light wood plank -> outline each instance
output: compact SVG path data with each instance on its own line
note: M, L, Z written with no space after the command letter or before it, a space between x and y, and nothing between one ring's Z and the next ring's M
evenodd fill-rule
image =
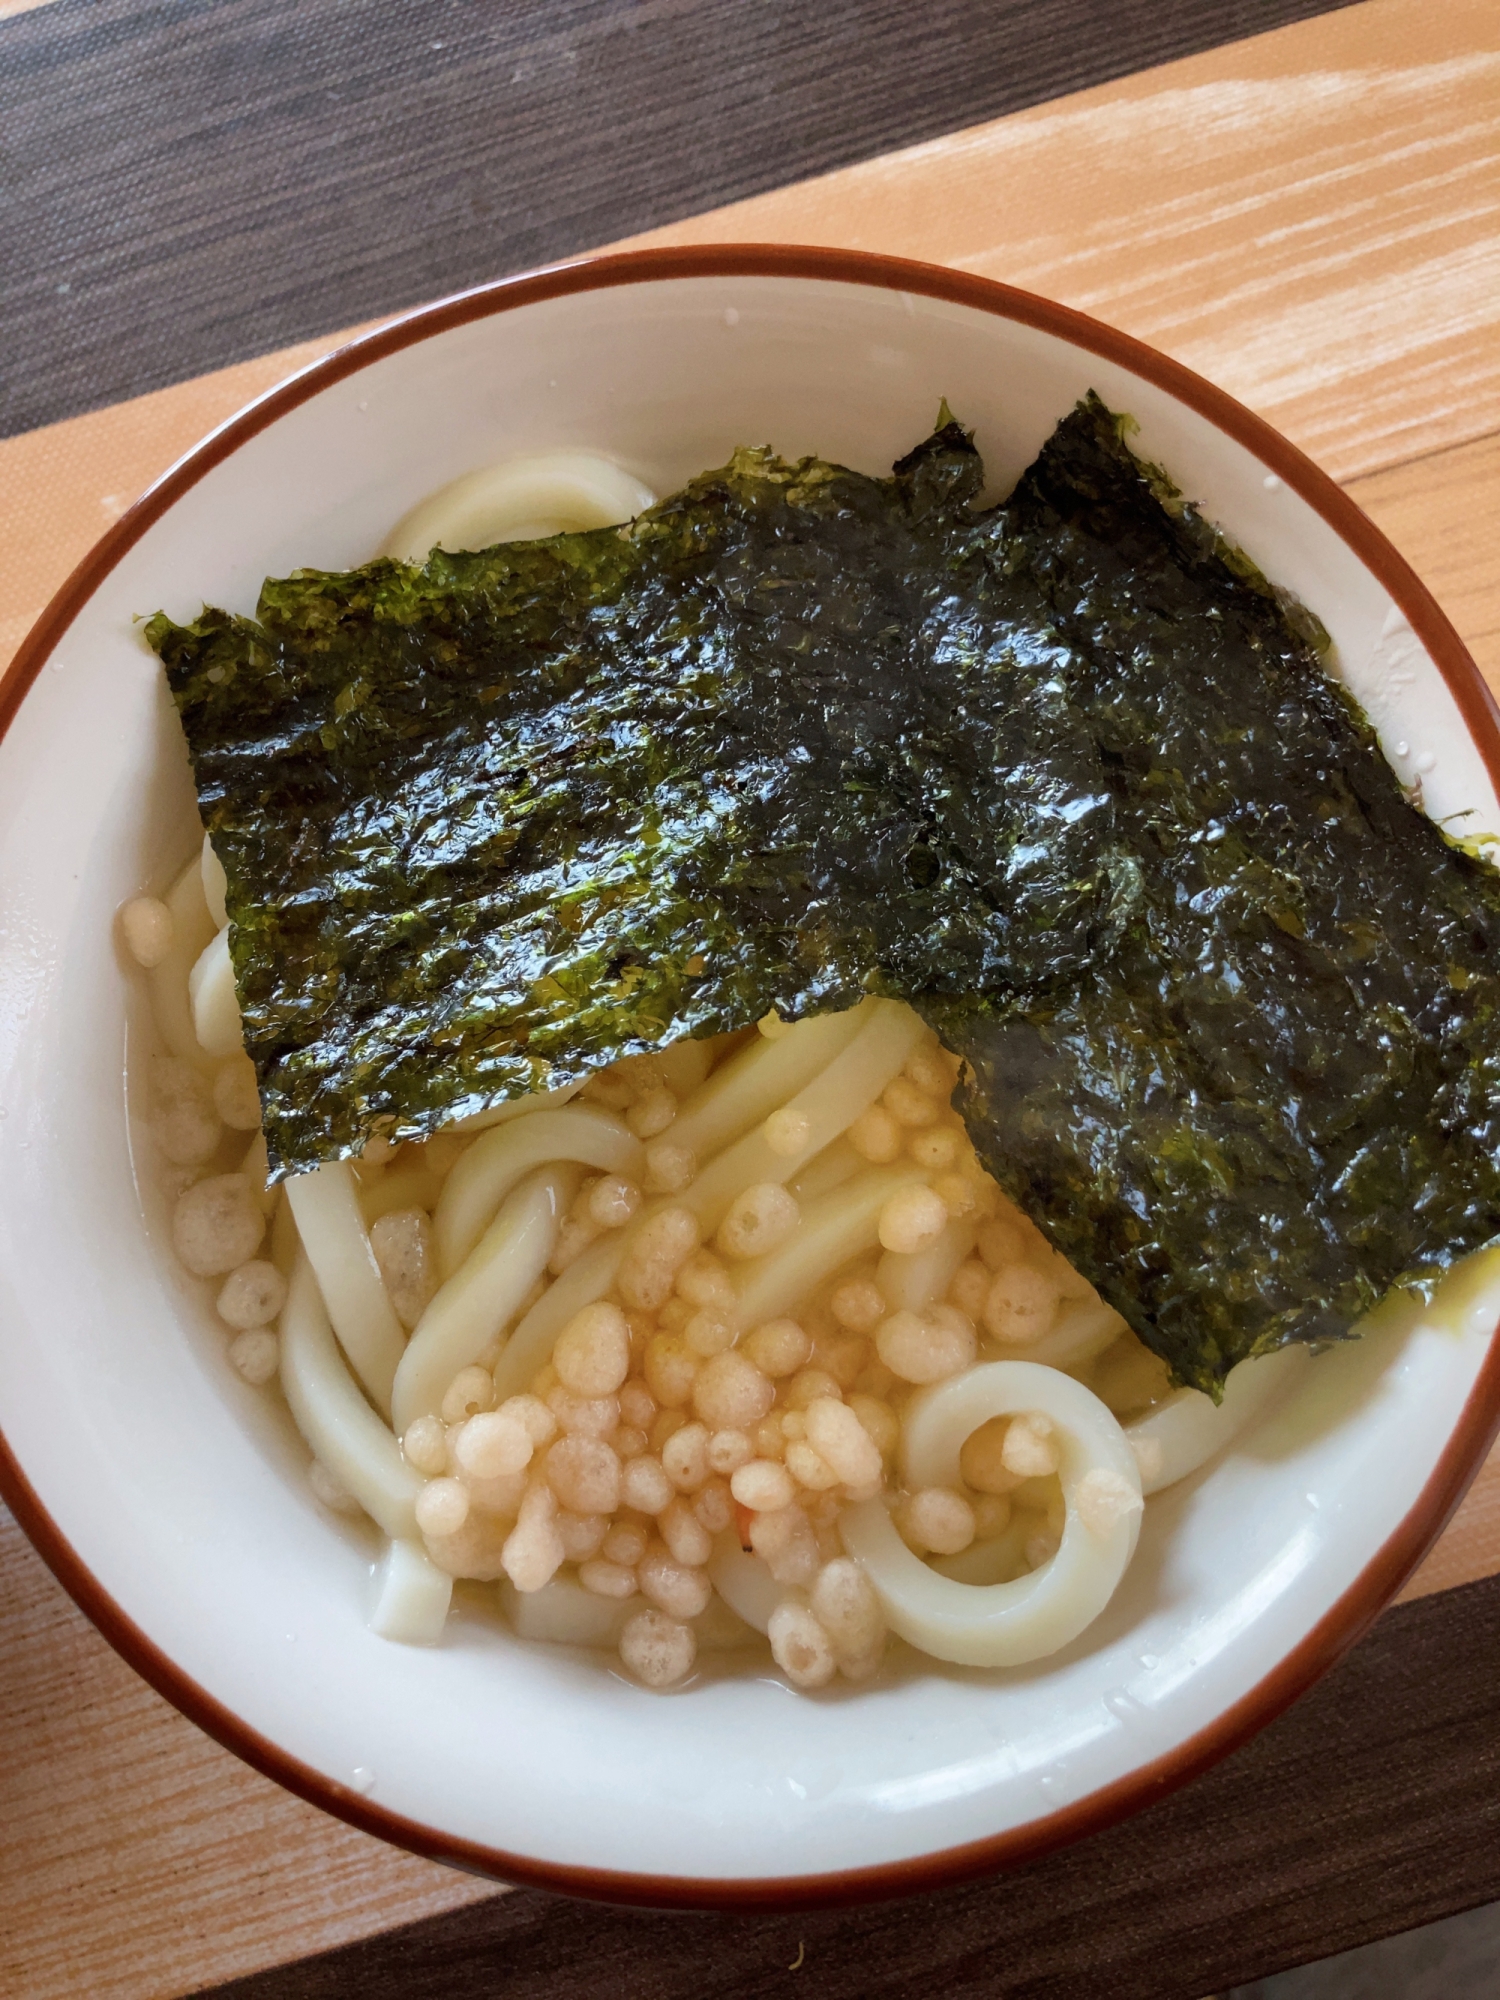
M352 336L354 329L280 351L98 411L0 441L0 669L7 663L57 588L97 540L135 498L208 433L256 397Z
M1404 1588L1397 1601L1405 1602L1500 1573L1500 1446L1496 1447L1476 1478L1438 1543Z
M1141 337L1201 371L1272 421L1342 480L1494 429L1500 365L1500 8L1486 0L1374 0L654 231L635 242L798 240L883 251L963 267L1064 301Z
M1350 482L1347 489L1413 565L1456 625L1496 694L1500 697L1500 547L1495 528L1500 519L1500 434Z
M487 1884L386 1847L305 1805L219 1748L158 1697L112 1652L59 1588L4 1509L0 1513L0 1993L23 2000L160 2000L494 1893Z

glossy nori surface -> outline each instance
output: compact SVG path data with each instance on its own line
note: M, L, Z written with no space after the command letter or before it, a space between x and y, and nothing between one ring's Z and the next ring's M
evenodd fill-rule
M1354 704L1320 667L1305 615L1283 610L1267 586L1119 444L1115 426L1096 408L1065 422L1009 500L1000 534L1019 628L1052 635L1058 703L1090 722L1093 776L1075 770L1077 795L1107 792L1122 889L1116 936L1081 971L1034 990L1023 1005L924 1008L971 1065L970 1131L992 1172L1183 1380L1213 1391L1235 1361L1284 1342L1339 1337L1400 1278L1442 1266L1500 1233L1500 875L1447 838L1404 794Z
M233 954L274 1164L291 1171L357 1148L374 1128L410 1132L664 1039L847 1005L869 990L909 997L971 1065L964 1115L996 1176L1184 1380L1213 1389L1232 1362L1289 1338L1331 1338L1399 1278L1486 1242L1500 1229L1500 1042L1491 944L1500 934L1500 877L1454 846L1405 799L1366 727L1319 663L1319 635L1124 447L1119 423L1092 398L1065 421L1004 506L975 511L983 470L964 432L948 423L884 479L745 451L625 528L266 583L255 622L209 612L189 628L151 622L190 739L205 821L228 873Z

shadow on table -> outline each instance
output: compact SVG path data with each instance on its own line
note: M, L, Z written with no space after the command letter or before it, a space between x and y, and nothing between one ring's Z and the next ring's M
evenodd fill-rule
M1489 2000L1500 1991L1500 1904L1489 1904L1447 1919L1289 1972L1232 1989L1220 2000Z

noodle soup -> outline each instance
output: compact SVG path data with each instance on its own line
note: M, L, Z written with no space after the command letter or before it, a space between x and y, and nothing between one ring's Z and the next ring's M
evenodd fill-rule
M1298 1348L1235 1369L1222 1404L1170 1385L1165 1368L999 1190L951 1106L958 1065L904 1003L873 998L847 1011L669 1046L610 1065L576 1088L509 1102L415 1143L372 1142L357 1161L328 1164L269 1190L254 1073L241 1044L221 873L207 842L161 900L140 897L122 912L123 937L148 983L161 1046L151 1059L153 1118L179 1263L212 1287L230 1366L286 1403L311 1453L310 1488L323 1507L368 1516L387 1537L373 1628L394 1641L437 1642L457 1579L487 1585L521 1637L609 1650L646 1687L681 1686L706 1650L774 1664L799 1689L865 1683L880 1672L891 1634L941 1661L996 1668L1045 1658L1087 1630L1126 1573L1149 1496L1205 1463L1307 1359ZM472 477L418 509L391 537L395 553L608 523L651 498L607 462L572 454Z

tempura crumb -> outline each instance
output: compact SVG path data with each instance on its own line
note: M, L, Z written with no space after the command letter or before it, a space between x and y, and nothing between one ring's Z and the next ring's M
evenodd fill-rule
M691 1627L655 1608L640 1611L627 1621L619 1639L619 1654L624 1665L643 1685L653 1688L666 1688L680 1683L691 1672L696 1660L697 1642Z
M1074 1503L1080 1520L1091 1533L1104 1536L1129 1514L1142 1510L1142 1495L1122 1474L1104 1467L1094 1467L1080 1480L1074 1492Z
M227 1351L231 1364L246 1382L255 1387L263 1387L277 1375L280 1364L280 1342L277 1335L265 1327L255 1327L242 1332L231 1342Z
M267 1326L276 1320L284 1304L287 1291L286 1281L274 1264L262 1259L253 1259L231 1270L217 1296L216 1311L227 1324L241 1331Z
M238 1173L215 1176L195 1183L180 1196L173 1213L172 1230L173 1247L180 1263L192 1274L199 1277L222 1276L253 1258L265 1232L265 1218L249 1178Z
M829 1636L808 1604L793 1596L784 1600L772 1611L768 1625L768 1636L773 1657L795 1686L809 1690L821 1688L832 1680L837 1670L837 1662Z
M430 1221L424 1209L410 1208L394 1211L379 1217L370 1229L371 1247L393 1308L403 1327L414 1328L437 1290L437 1276Z

